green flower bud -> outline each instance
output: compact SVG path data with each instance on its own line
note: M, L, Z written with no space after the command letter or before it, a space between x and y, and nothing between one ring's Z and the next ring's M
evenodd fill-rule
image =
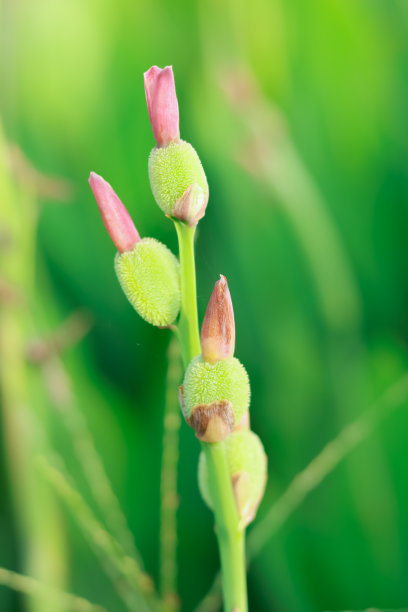
M195 430L198 438L207 442L214 442L224 439L232 430L235 424L239 422L249 406L250 396L250 390L247 372L240 362L235 358L218 361L212 364L204 361L201 355L194 358L190 363L186 372L181 395L183 412L187 421Z
M235 431L225 439L224 443L228 468L239 515L241 519L241 526L245 527L253 520L264 492L267 475L267 461L263 446L258 436L249 430ZM210 489L205 455L201 452L198 468L198 478L199 488L204 501L212 510L214 506Z
M178 315L180 308L180 286L179 263L177 259L165 245L152 238L144 238L137 242L132 250L117 254L115 260L115 270L121 286L129 301L142 318L154 325L164 327L173 323Z
M172 216L174 210L178 201L181 200L178 208L184 208L182 198L186 191L194 185L194 203L189 203L189 208L194 208L187 213L185 221L190 222L199 213L199 209L205 209L208 199L208 183L201 162L194 148L187 142L181 140L170 142L167 146L154 148L150 154L148 167L151 186L154 197L157 203L166 215Z

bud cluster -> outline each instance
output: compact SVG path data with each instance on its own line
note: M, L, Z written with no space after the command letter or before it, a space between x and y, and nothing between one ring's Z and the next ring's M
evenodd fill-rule
M266 458L261 441L249 428L250 385L245 367L234 357L235 343L235 325L231 297L225 277L221 276L212 293L202 325L201 336L201 355L196 356L187 367L183 384L180 388L180 402L186 421L195 430L197 438L206 443L223 444L229 473L242 526L246 526L253 518L262 497L266 479ZM103 178L92 172L89 179L103 222L118 251L115 258L115 270L120 284L129 302L146 321L160 327L171 326L176 320L180 311L181 297L179 261L165 245L152 238L141 238L128 212L110 185ZM194 148L187 142L180 139L178 105L172 69L153 66L144 76L148 112L156 144L149 156L148 170L153 196L165 215L189 226L195 226L205 213L209 195L207 180L200 160ZM205 455L201 455L199 466L199 483L203 498L210 507L214 506L209 486Z
M115 260L115 270L120 284L128 300L135 309L147 322L160 327L166 327L174 323L180 311L180 281L179 262L165 245L152 238L141 238L127 210L108 182L92 171L89 180L104 224L118 251ZM173 74L171 67L160 69L154 66L144 76L148 111L156 144L149 157L148 169L153 194L158 204L166 215L189 225L196 225L204 215L208 199L208 183L198 155L190 144L180 139L179 126L179 113Z
M202 354L192 360L187 368L183 384L180 388L180 398L182 410L187 422L195 431L197 436L201 441L209 443L224 443L227 463L237 507L242 527L246 526L254 517L265 487L267 469L266 458L261 441L249 428L249 415L250 389L248 375L243 365L233 356L235 347L235 328L233 308L226 277L222 276L216 283L208 305L202 326L201 335ZM205 455L202 452L199 464L199 484L202 495L209 507L213 507L209 485Z

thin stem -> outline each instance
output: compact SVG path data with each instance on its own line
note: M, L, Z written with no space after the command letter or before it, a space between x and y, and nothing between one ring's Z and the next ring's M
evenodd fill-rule
M41 597L43 601L46 601L48 605L58 606L62 609L70 610L72 612L106 612L105 608L86 599L61 590L56 589L45 584L31 577L17 573L0 566L0 584L13 590L36 598Z
M17 179L9 170L10 151L0 126L0 225L2 236L0 247L0 266L2 282L7 290L0 299L0 429L4 444L21 548L21 560L25 573L40 581L46 580L53 588L64 588L67 576L65 535L61 515L53 492L33 466L33 457L47 449L49 444L48 411L43 388L37 374L30 368L26 358L27 342L29 337L35 334L36 323L33 306L36 302L36 240L38 205L32 186ZM43 612L47 605L41 592L37 591L26 601L26 608L31 612ZM63 612L64 608L55 603L53 611Z
M370 409L353 422L343 428L335 438L326 444L319 454L295 477L282 495L271 507L266 515L252 530L249 540L249 553L250 559L254 558L261 550L269 539L299 506L310 492L316 488L353 449L370 436L381 421L394 409L402 405L406 404L408 395L408 375L406 374L385 391L381 397L372 405Z
M226 612L231 612L235 610L242 612L247 612L246 576L245 557L245 531L239 527L239 519L227 466L224 446L224 442L219 443L201 443L206 459L211 493L214 504L214 509L217 537L220 551L224 605Z
M240 528L239 519L225 456L224 443L201 443L206 459L210 487L214 504L216 531L220 553L224 604L226 612L247 612L246 576L245 557L245 532ZM201 348L198 327L194 250L194 228L190 228L183 224L176 222L176 228L179 241L181 272L181 311L179 328L180 332L179 337L182 349L184 363L186 367L193 357L201 353Z
M71 485L66 475L49 461L46 457L42 456L38 460L37 464L42 473L68 507L74 518L97 555L102 566L112 580L115 587L130 612L158 612L162 609L155 596L150 577L143 572L133 558L128 557L121 546L110 533L106 531L78 491ZM55 454L55 460L63 465L61 457Z
M178 399L178 387L182 373L180 349L176 337L172 337L168 350L168 367L166 383L166 397L163 430L163 449L161 471L161 488L160 495L161 501L160 524L160 592L168 612L177 612L181 606L177 592L177 510L179 504L177 490L177 474L179 458L179 432L181 424L181 417Z
M72 441L75 453L82 468L89 488L109 530L121 545L128 555L134 558L141 567L142 563L140 554L135 545L134 539L108 477L101 457L97 450L91 433L88 428L86 420L80 409L75 393L72 389L71 381L62 361L57 356L42 363L42 370L47 391L53 406L59 413Z
M176 231L178 236L181 271L181 311L179 325L179 336L182 352L184 365L186 368L192 358L201 353L196 296L196 280L194 250L194 243L195 227L188 227L183 223L175 222Z

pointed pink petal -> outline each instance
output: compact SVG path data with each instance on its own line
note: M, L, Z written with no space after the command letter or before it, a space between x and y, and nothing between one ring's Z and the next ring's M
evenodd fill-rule
M144 75L145 92L149 116L153 131L154 137L158 147L166 146L173 141L178 141L180 137L179 128L179 112L172 66L167 66L163 70L153 65Z
M104 224L111 238L119 252L130 251L140 239L139 234L127 210L108 182L96 173L90 172L89 183L94 195Z

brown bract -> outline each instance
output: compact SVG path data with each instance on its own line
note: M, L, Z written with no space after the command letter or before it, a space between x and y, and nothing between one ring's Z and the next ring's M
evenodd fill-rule
M263 497L267 478L266 471L262 490L256 498L251 497L251 489L250 474L243 470L231 474L231 481L239 516L240 516L240 527L244 528L250 524L254 520L260 503ZM267 458L265 454L264 459L266 465Z
M197 438L205 442L218 442L226 438L232 432L234 425L234 414L231 402L227 400L213 402L209 404L199 404L194 407L189 418L186 419L188 424L195 430Z
M257 508L253 508L253 501L250 496L251 491L250 474L245 471L240 471L232 474L231 479L234 495L239 515L241 520L241 526L244 527L248 525L253 519Z
M186 418L186 415L184 409L184 388L183 384L179 386L179 401L180 407L184 417Z

